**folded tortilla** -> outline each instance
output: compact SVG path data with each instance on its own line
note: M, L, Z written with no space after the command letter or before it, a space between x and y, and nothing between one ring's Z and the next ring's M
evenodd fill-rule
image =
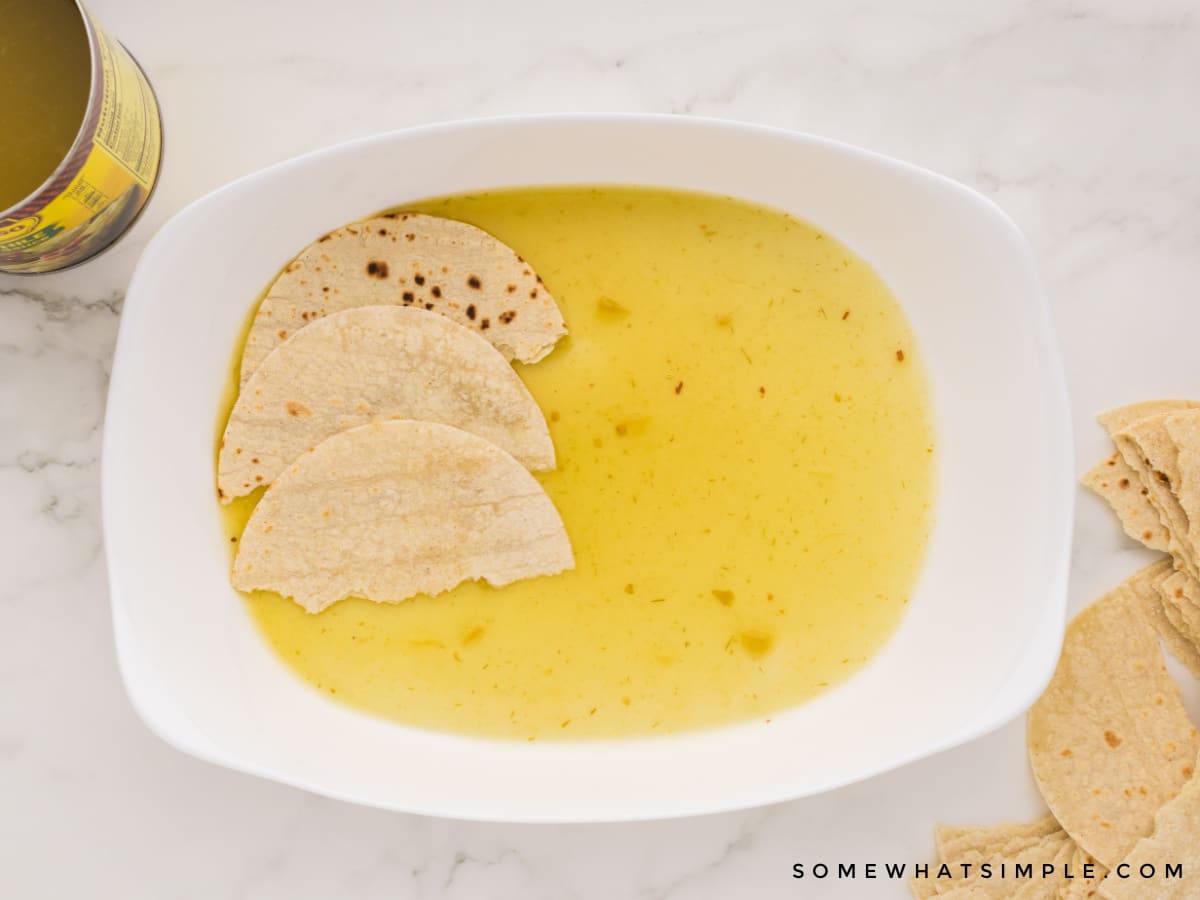
M272 352L243 388L229 418L218 455L218 495L224 504L271 482L289 463L335 433L379 419L399 418L438 422L457 427L497 444L531 470L551 470L556 462L548 428L538 405L510 364L484 339L445 318L426 311L386 305L343 310L304 329Z
M1169 535L1154 504L1149 497L1149 489L1144 485L1140 476L1125 460L1119 451L1114 451L1111 455L1086 473L1081 483L1104 499L1110 505L1127 535L1152 549L1168 551Z
M1120 471L1110 471L1108 475L1117 477L1115 482L1104 477L1100 466L1085 475L1084 484L1106 498L1116 511L1127 533L1156 550L1163 546L1194 575L1199 575L1195 553L1187 539L1188 519L1173 490L1171 479L1179 480L1178 454L1166 430L1167 416L1197 407L1197 401L1169 399L1139 402L1110 410L1097 417L1112 437L1121 457ZM1120 487L1127 481L1138 487L1138 494L1152 506L1159 520L1161 529L1154 529L1149 523L1144 504Z
M271 590L293 599L312 614L350 596L395 604L419 594L436 594L469 580L483 580L497 587L522 579L559 573L575 566L571 546L558 512L535 478L511 456L484 439L447 425L396 419L353 428L328 439L290 465L261 497L240 539L231 579L239 590Z
M1143 611L1146 597L1155 595L1156 585L1173 571L1166 559L1138 572L1128 581L1081 612L1068 625L1060 660L1051 682L1029 713L1027 738L1031 763L1039 788L1053 814L1078 845L1109 869L1119 863L1140 839L1153 831L1155 811L1178 791L1192 773L1200 742L1183 706L1179 689L1165 669L1158 639Z
M255 316L243 352L240 381L243 385L277 345L313 322L344 309L369 305L399 305L435 312L479 333L508 359L532 364L547 355L567 329L553 297L529 264L506 245L480 229L462 222L414 213L384 215L340 228L319 238L287 266L270 287Z
M1100 886L1099 895L1107 900L1193 900L1200 895L1200 776L1194 773L1177 794L1159 808L1155 815L1153 832L1135 845L1116 872L1109 875ZM1165 875L1167 865L1179 867L1183 877L1170 878ZM1143 866L1157 876L1149 879L1143 875ZM1195 764L1200 768L1200 758Z

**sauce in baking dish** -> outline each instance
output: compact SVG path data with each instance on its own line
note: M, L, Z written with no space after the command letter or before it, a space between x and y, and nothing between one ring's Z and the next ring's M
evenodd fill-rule
M547 359L517 369L546 414L557 451L559 470L537 475L563 517L578 562L574 571L493 588L477 582L391 606L350 598L315 616L276 594L254 593L246 602L266 641L296 674L334 700L405 724L471 734L537 740L662 734L769 716L844 681L878 650L897 626L915 584L931 524L933 433L925 373L903 310L871 267L827 234L778 211L727 198L655 189L605 187L525 189L446 198L413 205L422 212L464 220L495 234L531 262L559 302L571 332ZM259 493L226 510L229 534L237 537Z

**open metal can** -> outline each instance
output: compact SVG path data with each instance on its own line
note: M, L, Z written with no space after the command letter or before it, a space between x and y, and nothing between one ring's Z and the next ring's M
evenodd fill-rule
M90 78L82 120L65 156L47 163L45 180L29 194L0 212L0 273L48 273L83 262L105 249L127 231L148 201L159 172L162 148L161 114L149 81L129 53L103 30L76 0L0 0L7 37L0 33L0 63L8 55L10 65L21 66L23 61L53 69L53 63L43 58L40 47L61 37L72 53L90 51ZM40 102L47 117L57 112L52 98L14 96L5 102L26 104L26 125L37 127ZM19 68L8 81L18 84L14 92L36 88L37 78ZM6 143L17 149L17 135L0 133L0 166L6 166ZM5 41L21 41L32 35L40 42L22 47L5 46ZM17 16L30 17L24 30L17 25ZM83 28L82 34L70 35L70 27ZM57 3L59 18L50 18Z

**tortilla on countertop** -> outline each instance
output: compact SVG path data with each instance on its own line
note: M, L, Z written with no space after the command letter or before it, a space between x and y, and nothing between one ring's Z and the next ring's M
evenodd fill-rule
M1194 580L1185 572L1172 572L1169 567L1163 567L1161 574L1152 582L1153 592L1139 593L1146 616L1161 638L1169 653L1200 680L1200 646L1189 636L1179 629L1180 612L1175 607L1176 599L1168 594L1168 590L1173 594L1175 588L1172 581L1177 575L1194 585Z
M1177 454L1165 427L1165 420L1168 416L1197 406L1196 402L1184 400L1160 400L1137 403L1111 410L1097 417L1101 424L1108 430L1127 465L1137 473L1166 530L1167 550L1196 576L1200 572L1195 554L1187 540L1188 520L1172 488L1171 479L1178 481Z
M437 422L462 429L494 443L532 470L553 470L556 459L548 428L538 405L510 364L483 338L441 316L426 311L390 306L374 306L343 310L305 328L269 354L242 390L227 422L218 457L218 496L224 504L272 481L290 463L328 437L376 419L398 418Z
M969 854L985 857L997 854L1009 855L1061 830L1059 825L1052 815L1046 815L1031 823L1005 824L994 826L938 826L935 835L938 856L942 862L951 864L961 861Z
M1200 401L1177 399L1142 401L1111 409L1097 416L1097 421L1111 434L1124 430L1139 420L1164 413L1177 412L1200 407Z
M935 872L943 863L954 876L947 878L910 878L910 888L915 896L922 899L951 893L963 897L988 897L990 884L979 885L980 879L963 875L963 864L971 866L971 872L984 863L995 865L1002 861L1012 861L1032 854L1040 858L1047 855L1047 841L1057 849L1063 840L1069 840L1052 816L1046 815L1031 823L1007 824L992 826L956 826L938 825L936 832L936 844L939 866L931 870ZM994 880L999 880L999 869ZM1001 884L1010 885L1005 879ZM1047 896L1053 896L1053 890Z
M1200 647L1200 583L1183 571L1175 571L1158 584L1158 589L1172 621L1188 639Z
M1139 839L1152 832L1154 812L1190 778L1200 740L1182 705L1179 689L1166 671L1157 637L1144 612L1145 595L1171 568L1166 560L1148 567L1077 615L1068 626L1062 654L1051 682L1028 715L1028 743L1031 763L1042 795L1060 824L1083 849L1110 868L1120 861Z
M497 587L522 579L555 574L575 566L570 543L556 508L533 476L512 457L494 445L465 431L436 423L393 420L353 428L329 438L291 464L265 492L242 534L233 568L233 583L239 590L274 590L315 613L346 597L357 596L380 602L401 602L417 594L436 594L469 580L483 580Z
M1172 486L1178 501L1188 521L1188 533L1184 536L1191 548L1195 557L1200 558L1200 410L1193 409L1168 415L1165 420L1165 426L1170 439L1176 449L1176 461L1177 477Z
M965 861L972 864L969 875L952 879L939 879L934 882L937 897L952 900L1010 900L1015 897L1024 900L1054 900L1062 880L1065 868L1075 849L1074 843L1061 828L1056 827L1051 833L1022 840L1017 847L1008 852L995 852L987 856L978 855ZM1014 867L1019 864L1032 865L1034 872L1031 878L1017 878ZM1042 878L1042 868L1047 863L1054 867L1049 877ZM990 877L984 877L979 867L985 864L992 866Z
M529 264L508 247L484 231L464 222L414 213L400 213L381 216L339 228L319 238L284 268L268 290L255 316L244 347L240 380L242 385L276 346L315 320L347 308L371 305L401 305L435 312L480 333L508 359L534 364L548 354L567 329L553 297Z
M1168 471L1177 469L1174 447L1165 432L1165 413L1134 423L1124 430L1113 435L1114 441L1125 460L1138 474L1167 531L1168 551L1193 573L1197 573L1197 564L1191 547L1187 542L1189 522L1174 492Z
M1097 894L1100 885L1109 870L1077 844L1074 844L1074 850L1069 863L1070 878L1064 878L1059 885L1057 899L1062 900L1087 900ZM1085 872L1090 864L1091 877L1085 877Z
M1095 466L1084 475L1082 484L1097 494L1111 506L1127 535L1152 549L1167 552L1169 544L1169 535L1156 508L1149 498L1149 489L1144 486L1139 475L1125 460L1118 450L1108 458Z
M1138 842L1123 861L1130 868L1123 870L1135 876L1123 879L1115 872L1110 874L1100 886L1100 896L1109 900L1194 900L1200 896L1200 777L1194 774L1174 798L1165 803L1155 814L1153 833ZM1182 866L1183 878L1169 879L1164 877L1164 868L1167 863ZM1136 876L1144 864L1154 865L1158 877L1147 879ZM1195 767L1200 768L1200 759L1196 759Z

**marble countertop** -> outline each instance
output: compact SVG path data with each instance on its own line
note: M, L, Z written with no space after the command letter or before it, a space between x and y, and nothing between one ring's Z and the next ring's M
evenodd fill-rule
M1057 324L1071 393L1080 473L1104 452L1104 438L1091 417L1103 408L1139 398L1200 394L1194 335L1200 333L1200 14L1193 0L1067 0L788 2L535 2L345 0L336 4L93 0L93 13L144 63L164 106L167 154L161 186L134 233L105 256L77 270L34 279L0 275L0 810L0 895L22 898L472 898L899 898L909 896L902 882L792 880L792 863L925 860L936 821L981 822L1033 815L1042 809L1026 768L1021 721L964 747L832 794L751 811L659 823L562 827L461 823L357 808L206 765L162 745L136 718L120 684L114 659L99 522L98 465L105 392L125 284L148 237L180 207L219 184L281 159L343 139L441 119L530 111L621 110L713 115L790 127L857 143L945 173L992 196L1021 225L1036 250ZM1143 561L1095 498L1079 495L1071 599L1078 609Z

